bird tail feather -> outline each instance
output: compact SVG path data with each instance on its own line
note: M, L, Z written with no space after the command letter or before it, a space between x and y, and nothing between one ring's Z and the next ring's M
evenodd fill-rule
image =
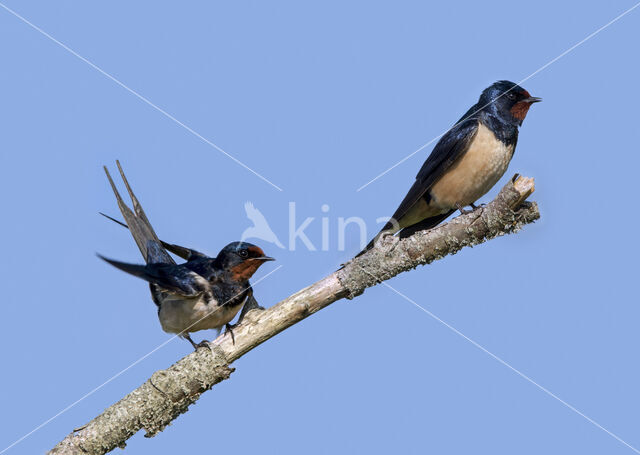
M121 177L127 189L133 205L133 211L127 206L120 195L114 182L106 166L103 167L115 195L119 208L134 239L146 262L147 263L162 263L175 264L175 262L162 246L161 242L157 236L129 184L118 160L116 161ZM148 246L153 245L151 249Z
M204 254L192 249L160 240L162 247L172 253L188 261L197 257L207 257ZM98 212L99 214L123 227L129 229L128 225L102 212Z

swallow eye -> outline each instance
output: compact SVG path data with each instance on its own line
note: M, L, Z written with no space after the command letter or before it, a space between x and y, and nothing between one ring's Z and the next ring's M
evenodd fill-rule
M515 100L516 98L516 94L514 92L510 92L506 94L507 98L511 100Z
M239 255L243 258L247 258L248 256L248 251L246 250L240 250Z

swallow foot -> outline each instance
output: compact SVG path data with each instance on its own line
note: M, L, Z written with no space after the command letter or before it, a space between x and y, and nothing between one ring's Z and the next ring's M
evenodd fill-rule
M212 349L209 341L205 340L202 340L201 342L196 345L196 350L199 348L206 348L210 351L212 351Z
M205 340L201 341L202 342L196 344L191 338L189 334L187 334L183 336L186 340L190 342L193 347L196 351L200 348L204 347L210 350L212 350L210 346L209 341Z
M462 216L472 212L472 210L467 210L461 205L460 204L456 204L456 208L458 209ZM475 210L475 206L472 204L470 204L472 208L473 207Z
M225 326L225 336L227 333L231 335L232 342L235 346L235 336L233 330L238 324L230 325L232 324L227 323Z
M197 344L193 341L188 333L183 336L187 341L189 341L192 346L193 346L194 350L197 350Z

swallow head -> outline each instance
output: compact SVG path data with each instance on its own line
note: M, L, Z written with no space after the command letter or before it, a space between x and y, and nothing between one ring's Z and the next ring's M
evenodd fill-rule
M490 112L504 122L520 126L525 118L530 107L534 103L542 101L541 98L531 96L527 90L512 82L504 80L496 82L483 91L478 102L482 109Z
M244 281L249 279L257 270L260 266L266 262L275 260L274 258L268 257L260 247L246 242L232 242L221 250L216 259L219 265L225 270L230 271L233 279L237 281Z

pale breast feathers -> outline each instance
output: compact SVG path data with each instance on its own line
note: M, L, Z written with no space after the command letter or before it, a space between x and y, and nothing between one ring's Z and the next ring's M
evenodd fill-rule
M514 145L508 145L496 138L489 128L480 123L477 134L466 153L434 184L431 190L431 194L434 199L435 204L444 208L454 208L458 205L463 206L471 204L488 192L504 174L513 155Z

